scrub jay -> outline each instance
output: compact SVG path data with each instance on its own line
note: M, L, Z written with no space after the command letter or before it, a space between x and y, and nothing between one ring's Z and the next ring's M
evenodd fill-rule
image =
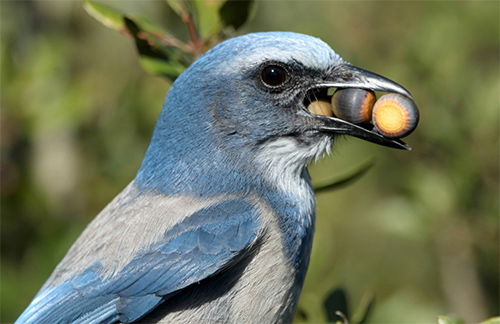
M309 162L328 152L336 135L345 134L394 148L409 148L402 141L387 138L370 129L337 118L312 114L306 107L311 98L326 93L327 88L357 88L396 93L411 98L407 90L396 83L378 75L350 65L319 39L305 35L287 32L266 32L249 34L224 41L201 56L177 79L168 93L143 162L135 178L85 229L16 323L129 323L137 321L147 323L291 323L308 265L315 219L315 199L306 167Z

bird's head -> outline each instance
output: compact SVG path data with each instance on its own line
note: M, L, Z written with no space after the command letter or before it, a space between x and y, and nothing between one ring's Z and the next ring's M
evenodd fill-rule
M170 140L175 143L175 148L189 154L201 154L214 153L214 150L203 152L207 146L237 157L262 156L262 152L275 151L282 155L299 151L296 162L303 165L329 149L332 138L340 134L346 134L379 144L396 148L408 148L403 142L384 137L370 129L361 127L338 118L316 115L307 110L307 103L313 97L325 92L330 88L357 88L396 93L412 98L410 94L400 85L383 77L348 64L325 43L317 38L305 35L287 32L266 32L249 34L227 40L211 49L190 66L176 81L169 93L152 142L162 142Z

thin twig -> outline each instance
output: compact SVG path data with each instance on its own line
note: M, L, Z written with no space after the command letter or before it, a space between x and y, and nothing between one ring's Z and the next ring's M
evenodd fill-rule
M203 41L200 39L199 34L191 13L186 13L181 16L182 21L186 24L186 25L188 29L188 33L191 41L190 44L192 48L192 54L195 56L199 56L197 55L201 54L201 50L203 46Z
M163 44L167 46L177 47L178 48L186 52L192 53L191 52L191 48L185 43L179 40L173 36L172 35L157 33L159 32L153 32L153 31L149 33L152 35L159 41Z

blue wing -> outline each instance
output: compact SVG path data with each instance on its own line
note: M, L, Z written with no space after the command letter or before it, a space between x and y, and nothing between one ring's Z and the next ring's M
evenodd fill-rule
M42 290L15 323L107 323L122 322L129 323L141 318L152 310L164 300L166 295L173 293L213 275L237 262L249 250L256 239L259 228L257 211L251 203L240 198L234 198L200 210L183 220L165 233L162 241L155 244L146 251L136 256L124 267L113 275L104 275L100 264L96 263L69 280L55 287Z

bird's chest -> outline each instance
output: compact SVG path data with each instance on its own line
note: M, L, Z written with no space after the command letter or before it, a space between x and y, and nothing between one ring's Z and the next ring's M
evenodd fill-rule
M234 266L217 275L189 288L164 303L167 308L157 319L148 319L148 322L167 323L291 323L303 281L305 269L300 269L291 261L283 243L282 230L277 222L271 222L266 225L266 231L257 243L253 252ZM303 266L307 266L304 262Z
M314 199L308 182L305 181L302 196L291 196L275 190L267 196L269 212L263 212L262 217L264 224L265 232L260 241L253 258L246 266L242 275L233 289L234 297L231 308L233 316L230 322L246 323L253 322L258 318L260 323L287 323L291 322L308 266L314 228Z
M298 214L304 211L304 206L296 206L296 203L279 194L267 197L267 202L259 204L261 210L262 234L249 254L234 266L194 286L164 302L167 308L159 318L160 323L291 323L303 282L309 258L313 229L313 214L303 215ZM313 206L305 210L312 213Z
M283 233L279 226L269 228L254 257L233 289L235 297L231 308L233 316L230 322L245 323L255 322L258 318L260 323L287 323L291 322L297 301L300 293L307 264L310 244L305 240L301 241L297 250L308 250L301 253L307 255L303 262L296 262L290 259L290 252L284 244Z

